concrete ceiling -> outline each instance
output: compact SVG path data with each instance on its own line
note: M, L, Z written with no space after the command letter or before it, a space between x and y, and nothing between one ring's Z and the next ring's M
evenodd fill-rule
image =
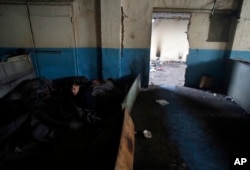
M75 0L0 0L0 5L1 3L8 4L8 3L11 4L19 3L34 2L72 2Z
M165 12L161 13L161 12L159 13L153 13L153 19L189 19L191 14L189 13L163 13Z

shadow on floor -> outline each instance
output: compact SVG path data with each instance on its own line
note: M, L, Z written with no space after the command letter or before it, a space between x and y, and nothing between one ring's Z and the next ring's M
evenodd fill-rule
M225 170L234 168L233 164L236 158L246 157L250 159L250 140L246 137L250 128L250 116L241 108L236 104L222 95L185 87L175 86L162 86L160 87L154 86L140 92L135 102L131 115L134 122L136 130L134 168L136 170L176 170L183 170L187 169L194 170L217 170ZM152 132L152 139L147 139L141 134L144 128ZM170 103L163 107L154 100L163 99Z

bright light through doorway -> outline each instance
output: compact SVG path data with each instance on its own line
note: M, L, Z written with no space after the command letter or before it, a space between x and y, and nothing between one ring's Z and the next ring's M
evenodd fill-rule
M183 86L185 82L186 59L187 59L189 48L188 38L187 36L188 26L190 18L190 14L184 13L153 13L152 24L151 42L150 63L150 68L149 85L174 85Z

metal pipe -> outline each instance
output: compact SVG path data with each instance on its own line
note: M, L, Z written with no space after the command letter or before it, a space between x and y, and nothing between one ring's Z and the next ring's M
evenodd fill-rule
M35 49L35 46L34 35L31 22L30 13L29 4L27 0L26 3L26 7L28 15L29 24L31 33L32 42L32 46L34 57L34 62L36 69L36 73L37 77L40 77L40 73L37 63L37 57Z
M215 8L216 2L216 0L214 2L214 4L212 9L211 18L213 16Z

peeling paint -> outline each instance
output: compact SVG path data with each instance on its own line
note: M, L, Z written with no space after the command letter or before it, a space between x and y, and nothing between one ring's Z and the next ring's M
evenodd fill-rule
M187 26L187 39L189 42L189 31L191 23L192 18L192 14L190 14L190 17L189 22Z
M133 40L135 37L134 32L133 34L132 32L130 36Z
M123 56L124 42L124 13L122 5L121 8L121 51L120 49L121 53L121 58Z

